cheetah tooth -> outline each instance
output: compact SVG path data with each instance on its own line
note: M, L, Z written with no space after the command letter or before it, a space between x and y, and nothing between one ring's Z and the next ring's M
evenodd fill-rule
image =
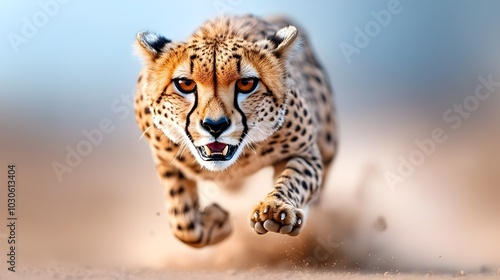
M205 152L207 155L207 156L211 156L211 150L206 146L204 146Z
M228 145L226 145L222 152L223 156L226 156L228 152Z

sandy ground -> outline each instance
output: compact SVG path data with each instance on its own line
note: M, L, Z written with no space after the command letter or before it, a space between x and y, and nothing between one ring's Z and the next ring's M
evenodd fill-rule
M339 165L334 174L347 174L331 178L358 177L351 182L339 180L329 184L321 204L311 211L307 227L297 239L268 234L260 237L249 229L247 215L252 203L260 198L267 189L257 191L250 186L271 185L271 170L265 170L249 179L247 188L232 194L204 183L200 190L201 198L206 204L213 201L232 209L234 232L227 240L216 246L199 250L189 248L173 237L166 222L161 189L150 188L130 189L126 199L103 195L89 195L88 188L54 188L39 194L36 189L30 189L31 194L23 195L23 226L19 233L20 246L18 272L9 274L1 264L0 279L278 279L330 279L334 278L357 279L418 279L431 277L437 279L456 279L463 270L466 278L479 279L500 279L498 200L499 194L496 164L500 156L488 150L481 152L482 145L468 147L469 153L451 153L456 150L451 142L441 153L448 156L435 155L409 182L393 190L387 187L383 175L384 167L364 161L365 165L356 167ZM152 167L146 174L150 185L158 184ZM461 175L444 179L428 175L428 170L431 175L451 173ZM450 156L469 156L470 153L478 158L475 162ZM449 160L455 160L457 168L450 168ZM483 172L480 178L474 176Z
M354 279L358 280L369 279L406 279L410 280L417 279L477 279L481 280L500 279L500 273L493 273L473 274L469 275L464 272L441 274L428 273L424 274L410 274L392 273L388 272L380 274L341 272L332 272L312 270L302 270L298 271L288 270L269 270L261 268L250 270L235 270L233 269L225 271L196 270L190 271L168 270L132 270L110 269L82 268L60 267L38 268L26 268L21 271L15 273L6 273L0 274L1 279L111 279L109 280L120 279L128 280L137 279L246 279L310 279Z

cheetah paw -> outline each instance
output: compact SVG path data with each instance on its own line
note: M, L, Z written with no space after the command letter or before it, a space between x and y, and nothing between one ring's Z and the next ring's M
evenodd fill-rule
M232 226L229 218L229 214L218 205L216 204L211 204L200 213L200 221L191 223L187 228L174 228L174 234L178 239L191 246L197 248L199 248L218 243L230 235L232 231Z
M258 204L252 212L250 218L250 226L259 234L264 234L269 231L283 234L287 234L291 236L296 236L300 233L304 220L305 215L302 210L295 207L285 202L277 200L276 198L269 197Z
M204 229L207 236L207 243L211 245L215 244L223 240L230 235L232 231L232 227L229 214L217 204L213 203L204 209L204 210L201 214L201 224Z

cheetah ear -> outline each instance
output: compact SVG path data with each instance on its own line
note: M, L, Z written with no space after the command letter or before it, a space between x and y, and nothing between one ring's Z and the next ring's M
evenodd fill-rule
M263 40L258 44L264 43L264 47L266 45L270 46L273 53L278 57L288 54L298 44L295 44L297 37L298 32L295 26L290 26L282 28L272 35L267 38L267 40Z
M154 62L161 54L165 52L165 46L171 43L171 40L167 39L160 35L145 31L143 31L136 34L136 49L140 56L147 62Z

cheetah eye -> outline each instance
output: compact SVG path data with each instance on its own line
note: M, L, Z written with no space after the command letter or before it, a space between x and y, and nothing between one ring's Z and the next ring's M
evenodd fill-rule
M196 84L193 80L182 78L178 79L174 79L174 84L177 89L182 93L186 94L193 93L196 89Z
M259 82L260 81L256 78L245 78L237 80L236 84L236 88L239 93L247 94L252 92L257 86Z

